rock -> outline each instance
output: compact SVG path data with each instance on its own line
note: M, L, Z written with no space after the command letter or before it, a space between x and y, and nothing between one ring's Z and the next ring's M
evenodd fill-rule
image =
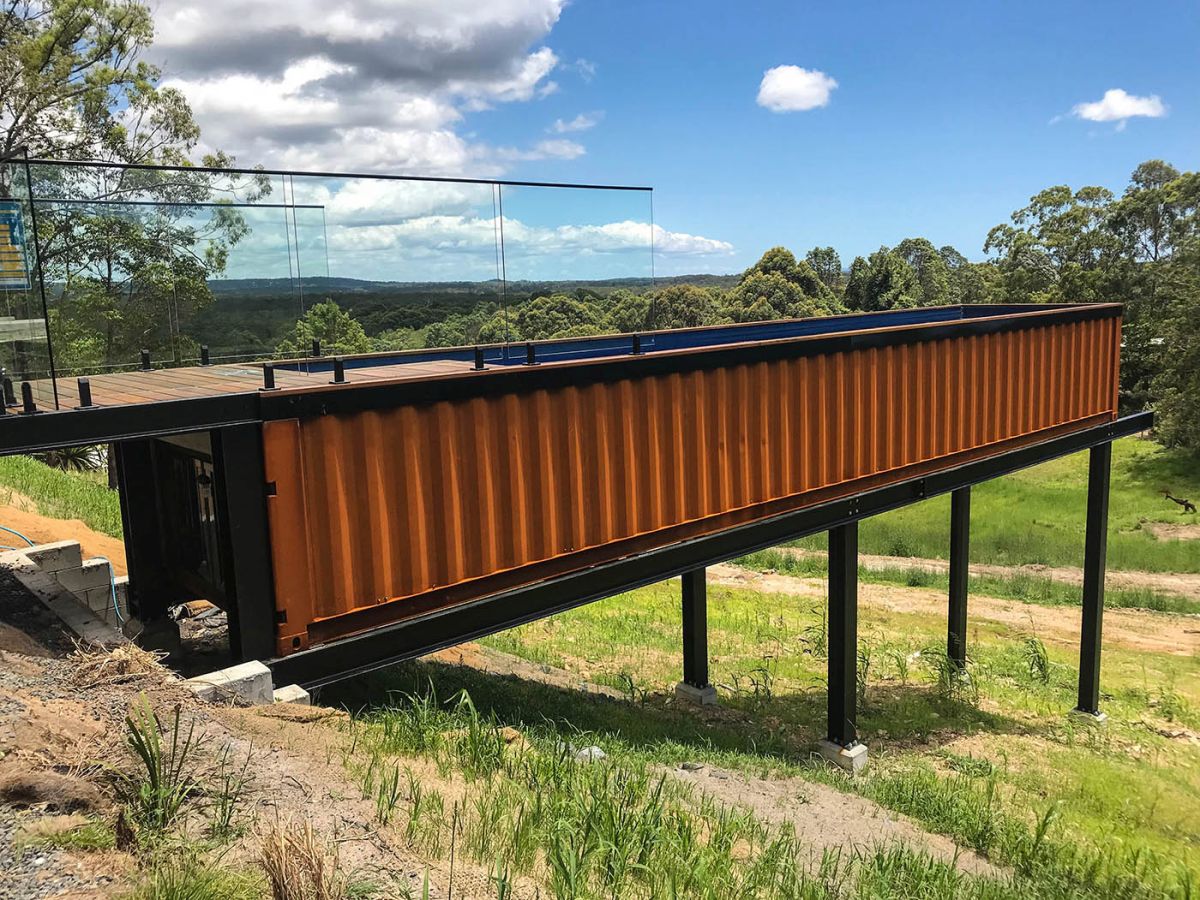
M698 771L703 769L704 765L700 763L686 761L680 764L680 768L685 771Z
M606 753L600 748L594 745L578 750L573 757L578 761L585 762L598 761L606 758Z

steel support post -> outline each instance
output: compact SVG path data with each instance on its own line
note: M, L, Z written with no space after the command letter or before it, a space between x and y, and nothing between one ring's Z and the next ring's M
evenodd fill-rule
M226 583L231 652L240 661L272 658L277 651L275 611L266 502L267 487L264 470L261 427L256 424L234 426L213 431L213 454L220 461L215 472L220 505L223 558L229 562Z
M857 743L856 720L857 633L857 586L858 538L857 521L832 528L828 534L828 590L829 594L828 627L828 741L843 747L849 747Z
M961 669L966 665L968 594L970 512L971 487L965 487L952 492L951 497L948 631L947 652L948 658Z
M705 568L700 568L685 572L682 577L683 682L694 687L704 688L709 686L708 669L707 614Z
M115 465L122 521L127 570L129 574L130 612L144 624L167 619L167 609L176 600L168 589L167 564L162 542L162 531L157 504L157 478L153 441L144 439L118 442L110 445L109 465Z
M1111 443L1102 443L1090 449L1088 484L1082 606L1082 619L1078 700L1077 711L1099 716L1099 678L1101 653L1108 518L1109 491L1112 448Z

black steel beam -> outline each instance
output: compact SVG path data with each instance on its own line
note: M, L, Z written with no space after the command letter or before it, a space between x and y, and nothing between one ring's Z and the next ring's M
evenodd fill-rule
M970 508L971 490L969 486L951 492L950 543L948 633L947 650L948 658L962 669L966 664L967 619L968 605Z
M706 583L706 569L700 568L686 572L681 576L682 590L683 682L698 688L709 686L708 662Z
M228 567L225 579L231 650L235 659L265 659L275 654L276 623L266 499L266 481L263 458L261 427L256 424L246 424L213 431L214 472L223 540L222 557Z
M269 661L278 682L320 686L489 634L684 573L916 502L929 496L949 492L1148 429L1153 421L1151 413L1142 413L925 476L686 541L486 597Z
M33 414L6 416L0 426L0 455L46 449L130 440L190 432L260 421L257 392L143 404L108 407L97 405L85 409L38 412Z
M828 582L827 653L828 669L827 736L830 741L847 748L857 742L856 716L857 660L858 531L857 521L831 528L828 537Z
M1099 714L1099 678L1101 653L1108 519L1109 492L1112 448L1111 443L1102 443L1090 449L1086 518L1085 552L1083 572L1083 591L1079 681L1077 710L1094 715Z

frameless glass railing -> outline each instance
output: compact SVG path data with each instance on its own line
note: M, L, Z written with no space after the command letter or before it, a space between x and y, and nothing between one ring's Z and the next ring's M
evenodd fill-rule
M646 326L653 278L650 189L537 184L524 182L163 167L10 159L0 167L0 359L19 402L22 383L30 383L40 407L55 407L55 379L135 370L149 363L153 368L406 350L538 340L639 330Z

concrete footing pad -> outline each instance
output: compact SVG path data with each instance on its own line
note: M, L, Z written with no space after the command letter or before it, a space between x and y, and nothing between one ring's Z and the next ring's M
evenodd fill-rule
M699 687L681 681L675 687L675 695L677 699L700 706L717 704L716 688L710 685Z
M849 747L844 747L832 741L822 740L818 745L821 756L833 764L853 775L865 770L868 760L868 749L866 745L859 743Z
M213 702L241 701L252 705L271 704L275 701L271 670L261 662L251 661L188 679L183 683L201 699Z
M273 695L275 703L290 703L300 705L311 705L311 697L308 691L296 684L291 684L274 690Z

